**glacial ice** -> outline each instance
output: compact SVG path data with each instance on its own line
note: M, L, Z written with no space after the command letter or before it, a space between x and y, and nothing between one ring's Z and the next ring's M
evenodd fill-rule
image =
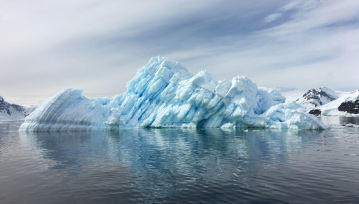
M102 129L110 129L140 127L190 127L205 128L209 127L222 128L267 128L322 129L326 126L315 117L304 112L297 103L285 103L285 98L275 90L259 87L247 77L237 76L231 80L217 81L205 70L193 75L185 68L176 62L169 61L162 57L153 57L144 67L139 70L134 78L128 83L126 92L112 98L100 98L90 99L83 96L81 90L68 89L47 100L25 119L20 129L27 131L56 131Z

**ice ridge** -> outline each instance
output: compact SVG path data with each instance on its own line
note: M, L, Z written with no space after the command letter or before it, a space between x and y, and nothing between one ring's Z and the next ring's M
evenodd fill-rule
M28 131L52 131L75 130L106 129L113 129L133 127L168 127L227 128L266 128L321 129L326 128L317 118L304 112L297 103L285 103L285 98L276 90L259 87L247 77L237 76L231 80L217 81L206 71L202 71L194 75L177 62L169 61L162 57L153 57L144 67L139 70L134 78L128 83L126 92L112 98L100 98L90 99L83 96L81 90L68 89L47 100L25 119L21 129Z

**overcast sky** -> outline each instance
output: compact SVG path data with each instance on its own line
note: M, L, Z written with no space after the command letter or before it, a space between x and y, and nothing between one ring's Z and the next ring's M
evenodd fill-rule
M127 81L131 79L139 68L147 62L150 57L160 55L181 63L193 73L206 68L216 79L230 79L236 75L246 75L261 86L272 87L290 87L304 89L322 86L327 86L334 89L351 90L359 88L359 0L302 0L298 1L278 0L153 0L133 0L129 1L113 0L63 0L59 1L39 0L0 0L0 93L5 99L25 105L37 103L65 88L76 88L83 89L86 96L111 96L125 91Z

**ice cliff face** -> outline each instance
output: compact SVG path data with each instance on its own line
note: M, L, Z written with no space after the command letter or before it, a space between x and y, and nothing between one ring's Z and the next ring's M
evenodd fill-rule
M98 128L104 128L115 129L123 127L197 127L246 128L250 127L267 128L321 129L325 126L314 117L303 112L298 104L294 103L286 104L283 96L274 90L259 87L246 77L236 77L229 81L215 81L208 72L202 71L193 75L178 63L169 61L161 57L151 59L136 75L128 84L126 92L113 98L107 98L89 99L81 95L81 91L70 89L64 91L43 103L27 118L21 128L28 131L57 130L78 130Z

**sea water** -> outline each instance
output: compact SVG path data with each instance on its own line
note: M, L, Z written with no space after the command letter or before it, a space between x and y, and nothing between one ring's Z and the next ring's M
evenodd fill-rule
M178 129L174 128L160 129L122 129L116 132L99 131L95 132L50 133L24 133L18 131L20 123L9 122L0 124L0 203L28 203L60 203L203 203L323 203L334 202L359 203L359 135L358 120L349 118L337 120L338 124L327 130L321 131L269 130L260 129L236 130L206 129Z

